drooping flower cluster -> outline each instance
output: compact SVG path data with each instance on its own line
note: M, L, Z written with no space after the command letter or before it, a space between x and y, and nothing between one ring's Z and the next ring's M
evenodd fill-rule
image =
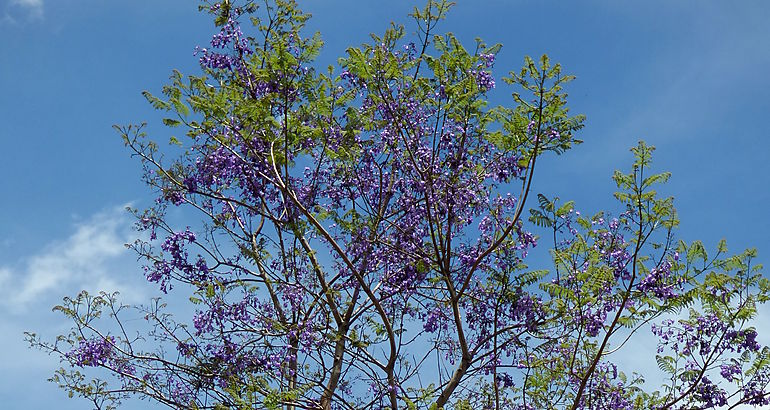
M752 329L735 330L732 324L721 319L714 313L705 315L699 315L689 320L681 320L676 322L672 319L666 319L659 325L653 325L651 329L652 333L659 337L658 353L662 353L665 347L670 349L676 354L686 357L696 356L707 357L715 351L719 353L726 352L736 353L749 352L758 352L762 347L756 340L756 331Z
M643 292L649 292L663 301L678 296L681 289L683 278L676 279L672 278L671 269L671 263L668 261L663 261L660 265L652 269L648 275L639 282L638 289Z
M204 48L196 47L195 54L201 54L199 61L202 67L213 69L233 70L242 73L246 73L244 58L253 53L248 40L244 35L237 21L230 17L221 27L220 32L214 35L211 41L211 48Z
M193 263L189 262L189 254L185 247L185 243L190 244L195 242L195 234L187 228L185 231L177 232L172 232L165 240L161 248L168 256L155 260L153 264L145 267L146 277L150 282L159 283L161 290L165 293L170 289L171 283L172 275L176 275L182 280L190 282L206 282L209 278L209 269L204 258L199 254Z
M102 339L81 339L77 348L69 353L69 358L71 358L77 366L96 366L103 365L109 361L113 356L114 342L114 337L109 337Z

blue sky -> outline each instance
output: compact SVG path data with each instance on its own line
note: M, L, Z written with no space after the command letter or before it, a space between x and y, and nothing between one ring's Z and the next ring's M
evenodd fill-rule
M0 193L0 402L7 408L83 409L88 403L71 400L45 380L57 365L56 360L26 348L21 331L32 330L50 337L68 328L49 308L82 288L122 290L127 301L144 301L154 293L144 283L137 261L121 244L132 240L131 219L122 210L126 204L146 205L152 197L139 180L140 170L110 125L149 121L149 133L162 141L169 135L139 92L159 92L174 67L185 73L198 73L193 47L206 44L214 27L190 0L111 2L99 0L0 0ZM497 77L520 66L524 55L548 54L578 79L568 88L572 112L587 114L583 145L561 157L542 160L533 190L577 201L578 208L589 213L614 208L611 172L631 164L629 150L640 138L657 147L656 167L674 172L663 192L675 196L682 223L678 236L686 240L701 239L712 245L725 236L733 251L756 245L764 262L770 254L770 140L766 124L770 114L770 3L763 1L721 2L713 1L548 1L460 0L442 28L457 33L470 47L475 36L505 45L496 62ZM309 27L321 31L327 44L318 65L333 63L347 46L367 41L369 31L382 32L391 19L407 24L411 1L300 1L300 5L314 15ZM493 94L493 103L510 102L509 92L501 86Z

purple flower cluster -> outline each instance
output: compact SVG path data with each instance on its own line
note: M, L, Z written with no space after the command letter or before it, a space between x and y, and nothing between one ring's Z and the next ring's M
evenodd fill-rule
M189 254L185 248L185 244L190 244L195 242L195 235L189 228L184 231L170 233L161 246L161 248L168 257L163 257L154 261L152 265L145 267L147 281L159 283L161 289L165 294L171 287L170 281L173 275L177 275L180 279L191 282L202 283L207 282L210 278L210 271L203 256L198 255L195 261L191 263L189 260Z
M593 229L592 234L595 238L593 245L593 249L599 253L604 263L611 268L616 279L621 280L628 280L631 276L628 267L629 263L632 259L632 256L628 249L629 245L620 231L626 226L617 218L613 218L608 221L601 217L597 219L592 220ZM571 227L571 220L566 224Z
M664 301L678 296L683 282L683 278L676 279L672 277L671 266L670 261L664 260L660 265L652 269L648 275L639 282L638 289L643 292L647 292Z
M244 55L248 55L254 53L236 21L232 19L228 19L226 23L221 27L220 32L214 35L211 41L211 49L196 47L194 55L201 54L199 61L202 67L213 69L218 69L233 70L239 72L244 72ZM217 50L223 50L223 53Z
M628 396L625 383L619 377L619 373L615 364L608 362L603 362L598 364L596 369L588 382L587 387L588 394L581 398L580 405L577 407L582 410L602 410L606 409L619 410L632 410L637 408Z
M767 391L767 387L770 382L770 374L766 368L763 368L762 370L754 374L742 387L742 401L749 405L758 406L766 406L770 405L770 395Z
M436 307L423 316L423 328L426 332L431 333L435 332L441 328L445 331L448 327L447 318L443 309Z
M133 376L136 372L136 367L120 355L116 348L116 339L112 336L101 337L97 336L90 339L80 339L78 343L77 347L68 352L64 355L74 366L81 367L104 367L112 369L122 375L128 375Z
M702 408L706 409L719 407L727 405L727 392L711 382L708 377L703 376L700 381L700 382L696 388L694 399L704 404Z
M81 339L77 348L68 353L68 357L73 361L76 366L84 367L85 366L102 366L109 362L114 357L113 353L115 340L111 335L105 338L87 339Z
M704 357L715 351L719 353L726 352L757 352L762 348L756 340L756 332L751 329L735 330L733 325L721 319L715 314L697 315L689 320L681 320L676 323L670 319L665 320L659 325L652 325L651 332L659 338L658 353L662 352L666 346L676 354L686 357L697 355Z
M485 92L490 90L495 87L495 82L493 77L491 73L485 70L481 69L477 69L475 70L471 70L470 75L474 77L476 83L481 90Z
M738 376L742 375L742 369L739 363L734 362L727 364L722 364L720 367L720 374L723 378L729 382L731 382Z
M479 63L478 61L475 68L469 72L470 76L474 79L481 92L489 91L495 87L495 82L493 76L489 70L493 67L495 59L495 54L491 53L483 53L478 56Z

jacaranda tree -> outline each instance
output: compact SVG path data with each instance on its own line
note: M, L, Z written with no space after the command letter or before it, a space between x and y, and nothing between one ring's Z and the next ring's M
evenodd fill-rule
M85 397L98 409L110 409L131 395L178 409L672 409L718 408L770 405L770 349L759 345L750 322L770 292L751 251L729 256L723 241L711 257L700 242L685 244L673 236L678 222L671 198L660 198L653 189L670 175L651 172L652 147L641 143L632 149L635 159L629 173L615 172L617 207L589 218L572 206L532 192L539 157L562 154L575 145L584 117L569 115L563 86L572 79L546 57L531 60L501 80L513 90L509 106L489 107L486 96L498 88L491 72L499 47L478 41L467 49L453 35L436 32L451 4L436 0L413 12L409 29L394 25L371 43L349 48L336 67L321 70L312 63L322 47L320 35L308 32L308 19L291 0L238 3L233 0L202 5L219 28L209 47L196 49L203 72L189 77L175 72L160 96L144 95L178 133L169 146L148 140L142 126L117 127L127 146L143 162L145 181L158 195L152 208L135 212L144 239L130 245L146 262L145 275L165 292L190 298L190 315L171 315L162 301L134 308L120 304L118 295L81 293L55 308L75 323L72 332L49 342L30 335L31 344L60 356L64 366L52 379L72 395ZM624 375L615 363L626 341L648 331L658 340L656 360L665 378L652 383L639 374ZM549 270L528 267L527 255L540 236L551 246ZM173 227L168 211L176 206L189 222Z

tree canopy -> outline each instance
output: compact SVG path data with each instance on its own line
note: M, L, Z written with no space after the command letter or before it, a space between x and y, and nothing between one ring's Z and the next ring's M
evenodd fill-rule
M147 306L123 306L117 294L78 294L55 308L73 321L73 330L52 342L30 335L32 345L60 356L65 365L52 378L70 394L85 397L98 409L110 409L131 395L176 409L687 409L770 405L770 348L760 345L750 322L770 292L753 249L730 255L724 241L709 255L701 242L685 243L674 237L678 221L672 198L660 197L655 188L670 176L652 171L652 147L642 142L632 149L634 160L628 172L615 171L616 205L592 216L582 215L571 201L563 202L532 191L539 156L564 154L577 143L584 117L570 114L564 87L574 78L546 56L524 59L524 65L496 82L491 72L500 46L477 41L469 47L439 28L452 3L434 0L413 11L409 27L395 25L366 44L349 48L337 65L323 69L313 64L322 46L321 34L309 32L308 18L293 1L204 3L218 30L207 47L197 49L202 72L188 76L175 71L161 95L143 93L177 135L166 146L146 137L143 125L116 127L132 154L141 160L147 185L158 195L152 208L134 211L143 238L130 245L145 262L144 275L164 292L189 295L191 317L170 314L159 299ZM656 361L665 377L660 385L651 385L642 374L623 374L614 360L626 341L647 331L658 339ZM529 267L528 252L546 243L553 264L546 269ZM489 106L488 94L509 87L510 105ZM184 208L188 227L173 225L168 210Z

